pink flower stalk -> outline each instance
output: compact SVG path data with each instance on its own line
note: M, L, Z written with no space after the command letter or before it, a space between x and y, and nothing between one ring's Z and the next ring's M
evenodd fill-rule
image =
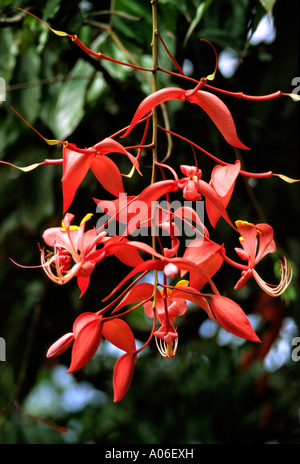
M287 261L284 257L284 263L280 262L280 281L278 285L268 284L262 279L254 268L261 260L266 255L276 251L276 246L273 237L273 231L272 227L265 223L255 225L246 221L236 221L237 229L241 235L239 240L243 248L235 248L235 250L241 259L247 261L249 267L242 272L242 276L236 284L234 288L237 289L243 288L250 277L253 277L261 288L268 294L275 297L279 296L286 290L290 283L292 278L292 267L287 265Z

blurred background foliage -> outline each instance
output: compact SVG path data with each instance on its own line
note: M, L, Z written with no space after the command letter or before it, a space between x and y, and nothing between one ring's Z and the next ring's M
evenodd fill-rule
M46 360L45 353L53 341L71 329L74 320L82 311L97 311L101 306L101 300L127 271L112 258L94 272L88 291L81 300L75 281L61 288L49 281L40 269L20 269L9 258L27 266L39 264L39 245L44 229L59 224L62 218L61 166L44 166L25 174L3 164L0 168L0 285L1 289L0 336L6 340L6 361L0 361L0 443L90 443L105 444L138 443L158 444L227 443L300 443L299 364L291 359L292 339L299 334L299 186L275 178L247 183L239 179L229 210L230 217L256 223L266 221L274 227L279 255L268 257L259 270L267 281L276 282L276 260L285 254L294 265L294 281L285 296L277 300L268 299L251 281L244 291L234 292L233 287L240 274L224 265L215 279L223 294L235 299L245 310L262 340L259 346L237 339L209 323L203 313L192 307L180 326L179 349L174 359L166 361L152 345L138 360L131 388L121 403L113 404L112 383L113 366L119 354L104 343L91 362L75 375L66 374L70 352L53 361ZM67 139L81 147L90 146L128 125L138 103L150 90L149 75L87 56L68 39L57 37L36 20L11 7L11 1L0 0L0 75L6 82L6 100L0 106L0 155L2 160L22 166L61 156L60 146L49 147L12 112L10 104L47 138ZM211 73L215 66L213 50L199 39L204 38L214 43L219 56L219 68L213 86L259 96L276 91L293 92L292 80L299 75L298 61L299 5L297 0L289 2L289 12L285 0L180 0L159 0L159 30L169 49L191 77L198 79ZM266 102L251 102L222 95L222 99L231 109L241 139L252 151L241 153L228 146L205 115L177 102L168 106L171 128L229 163L239 157L247 170L257 172L269 170L299 179L299 110L296 103L287 98ZM152 25L150 1L123 0L35 1L16 0L13 4L31 11L55 28L76 35L91 48L118 59L151 67L151 33ZM79 221L88 211L95 213L94 198L108 198L91 173L86 177L70 209ZM180 163L193 164L193 154L187 145L174 138L170 163L178 169ZM123 179L129 195L140 191L148 177L151 153L144 152L144 178ZM233 258L236 238L221 220L211 238L224 242ZM147 339L149 327L140 310L129 319L139 343ZM189 86L182 80L160 72L158 86ZM273 35L260 35L259 25L267 13L274 21ZM214 163L199 152L197 159L207 181ZM159 49L159 67L176 71L161 45ZM163 160L167 149L167 138L159 134L159 157ZM136 144L140 136L138 127L125 143ZM116 157L122 172L129 172L130 166L120 157Z

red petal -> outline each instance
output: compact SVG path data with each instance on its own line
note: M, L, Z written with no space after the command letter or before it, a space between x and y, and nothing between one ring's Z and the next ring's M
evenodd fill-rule
M80 297L82 297L86 291L89 285L90 280L90 276L86 277L82 276L78 276L77 278L77 282L79 287L81 291Z
M219 165L214 168L212 172L211 180L211 184L216 192L221 198L224 207L226 208L232 195L233 190L235 185L235 182L240 170L240 162L238 161L233 165L221 166ZM209 219L211 224L215 226L221 215L220 211L214 206L208 198L206 204L206 208Z
M209 304L205 298L204 296L195 289L190 287L181 287L179 286L172 290L172 298L179 298L187 300L191 302L205 310L209 317L212 318L212 313Z
M128 223L129 214L128 211L129 204L137 197L133 196L128 196L125 194L113 200L101 200L94 198L98 208L106 214L111 217L115 217L115 219L121 223Z
M198 230L204 234L204 235L209 236L209 233L207 229L202 222L197 213L193 208L186 206L182 206L177 209L174 213L174 218L180 217L184 221L190 220L188 221L191 221L187 223L192 224L192 222L194 222L200 227L196 229ZM176 224L176 220L175 218L175 222Z
M120 401L126 394L131 384L132 379L134 371L135 364L137 357L131 353L126 353L118 359L115 365L113 377L114 395L114 402Z
M75 339L72 351L72 357L70 366L68 370L69 374L80 369L86 364L87 364L94 355L97 350L101 340L102 332L102 318L98 316L98 318L92 319L81 328L78 333Z
M127 130L122 137L122 138L127 136L138 122L141 119L147 114L150 113L153 108L164 102L168 100L174 99L181 100L185 100L185 90L178 88L169 87L157 91L146 97L139 105Z
M127 275L113 290L108 296L103 299L103 301L105 301L111 297L114 293L120 289L122 285L123 285L136 274L141 273L145 271L156 270L163 270L164 266L164 261L151 259L151 260L144 261L143 263L135 268L130 272Z
M81 329L87 324L92 321L99 320L100 318L100 316L94 313L90 312L86 312L79 315L74 322L73 327L73 331L75 339L76 338Z
M105 138L100 142L93 147L94 148L96 149L96 156L100 155L101 156L105 155L109 153L121 153L126 155L130 160L137 170L139 171L139 164L135 157L128 152L122 145L113 139L109 138Z
M134 247L126 246L126 244L130 242L123 236L121 242L120 241L120 236L114 237L107 237L109 238L103 237L102 243L108 247L114 243L117 245L110 250L106 248L107 255L113 254L123 263L131 267L135 267L143 263L143 259L138 252ZM120 243L125 243L123 247Z
M109 158L105 156L94 156L92 160L91 168L96 177L103 187L113 195L118 196L122 192L123 194L124 190L123 183L121 174L116 164Z
M134 231L133 226L136 225L138 226L138 221L134 225L134 219L136 215L141 221L146 222L151 218L152 208L154 204L159 198L168 193L177 191L178 189L177 181L173 180L162 180L149 185L137 196L136 196L135 200L128 205L128 226L124 234L125 235L132 234ZM143 213L143 215L139 214L140 209Z
M103 322L103 328L102 333L105 338L111 343L118 348L124 351L129 352L133 352L136 350L135 339L131 329L127 323L121 319L113 319Z
M183 258L176 258L176 257L167 261L171 262L177 266L177 267L180 271L184 271L183 274L187 273L185 272L190 272L190 286L197 289L199 288L198 283L199 282L204 282L204 283L208 282L210 276L208 276L206 272L202 268L191 261L187 259Z
M255 267L255 258L257 246L257 230L255 225L251 223L244 221L236 221L237 229L241 236L240 241L243 248L249 257L249 264L251 267Z
M112 240L107 242L102 250L104 252L108 255L115 254L121 250L123 248L126 253L126 249L129 250L135 250L135 251L139 250L161 259L163 259L163 256L158 253L149 245L145 243L135 241L123 240Z
M249 260L249 256L247 252L243 249L239 248L235 248L235 250L239 257L243 260L247 261Z
M198 184L198 191L205 196L207 201L211 204L210 205L211 210L212 208L216 210L216 214L219 218L221 216L233 227L234 227L226 211L226 209L220 197L216 192L212 186L205 182L199 179ZM215 222L211 223L214 228L215 226Z
M67 147L63 147L63 176L62 180L63 186L63 212L67 211L73 200L77 189L81 183L89 169L91 164L92 155L88 154L84 154L75 152Z
M190 285L194 288L199 289L207 283L208 279L207 277L211 278L219 269L223 263L223 259L219 252L222 248L222 246L210 241L205 240L201 239L196 239L187 247L184 253L183 258L188 260L205 272L200 275L194 272L190 272ZM182 277L186 272L181 272Z
M154 287L152 284L148 283L139 283L129 290L114 310L113 312L117 311L118 310L127 305L149 299L153 296L154 292ZM157 289L157 293L159 294L159 292Z
M249 148L244 145L239 139L237 135L234 121L230 112L226 105L215 95L208 92L200 90L190 96L189 98L189 91L186 92L186 99L192 103L194 103L201 107L208 115L222 134L227 142L232 145L239 148L248 150Z
M223 198L226 198L227 204L228 202L227 198L229 193L231 193L240 170L240 161L237 160L235 164L232 164L224 166L219 165L215 166L212 172L211 179L212 184L217 193Z
M264 223L262 224L257 224L256 226L260 233L258 233L259 242L259 246L257 254L255 260L256 265L266 254L275 252L276 250L276 245L273 239L273 228L269 225Z
M257 336L252 327L246 315L240 306L236 303L230 299L226 297L218 295L211 296L210 302L212 311L215 318L219 324L229 332L237 336L253 342L260 342L260 340Z

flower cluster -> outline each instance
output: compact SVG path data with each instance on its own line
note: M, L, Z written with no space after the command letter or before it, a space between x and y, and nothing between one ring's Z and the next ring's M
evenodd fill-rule
M280 296L290 284L292 271L285 258L281 264L281 281L274 285L265 282L255 268L263 257L276 251L272 227L267 224L252 224L245 220L231 220L227 210L238 176L265 178L278 175L271 172L261 173L249 173L242 170L239 160L231 164L218 159L191 141L158 125L155 109L161 104L171 100L178 100L184 105L193 104L190 111L197 111L199 106L213 122L228 144L243 150L249 150L239 139L233 117L224 102L209 90L220 91L207 83L213 76L201 79L192 89L170 87L155 90L140 103L126 128L88 148L81 148L67 141L53 141L43 138L48 144L57 143L62 145L62 160L47 160L22 170L30 170L41 164L62 164L63 220L61 226L46 229L42 237L46 245L41 250L41 267L54 283L64 285L76 277L81 298L88 289L91 275L96 267L113 255L129 267L128 273L104 300L110 302L96 312L84 312L75 321L72 330L53 343L47 352L48 357L58 356L72 346L71 363L68 372L74 372L87 364L97 351L103 337L125 352L116 363L113 376L114 400L118 401L124 397L130 385L139 353L155 339L159 352L168 359L174 356L178 347L179 333L174 322L188 312L188 301L205 312L210 319L231 333L252 342L260 341L242 308L234 301L220 293L212 279L224 264L240 269L241 276L234 288L241 289L251 277L270 296ZM145 146L145 141L149 134L151 120L157 129L182 139L195 150L200 150L213 159L216 164L207 183L203 178L195 155L194 163L178 166L158 162L156 140ZM87 224L93 215L86 215L77 227L73 224L74 216L68 211L80 185L90 169L101 185L113 198L104 202L94 199L99 208L110 212L106 221L87 230ZM145 148L153 151L153 177L151 182L135 195L126 196L121 173L118 166L108 155L115 153L126 156L132 166L132 173L142 175L141 152ZM212 230L222 218L236 236L238 246L235 251L239 259L235 261L229 257L225 245L216 243L212 238L197 207L199 203L203 204ZM138 348L131 328L123 317L141 307L153 323L146 343ZM137 124L145 128L142 143L132 148L123 146L121 142L135 129ZM117 62L88 48L75 36L46 27L58 36L71 38L73 43L92 56ZM138 232L155 229L163 233L168 242L162 242L157 232L152 234L152 245L136 238ZM179 221L192 227L195 238L188 241L178 228ZM123 225L122 233L109 236L109 225L114 221ZM174 209L172 201L173 194L183 200ZM277 93L258 98L267 100L287 94ZM154 277L154 284L141 279L151 272ZM186 83L191 82L182 73L178 73ZM252 98L239 93L238 98ZM157 180L159 171L163 177Z

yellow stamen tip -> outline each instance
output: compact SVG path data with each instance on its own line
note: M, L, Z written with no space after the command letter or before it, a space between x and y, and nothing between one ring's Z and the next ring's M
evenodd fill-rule
M92 213L88 213L82 220L80 224L80 225L88 221L93 215Z
M236 220L238 221L235 221L236 227L249 226L254 226L254 224L247 221L240 220Z
M189 285L189 281L187 280L181 279L183 280L181 280L175 285L176 287L187 286Z

